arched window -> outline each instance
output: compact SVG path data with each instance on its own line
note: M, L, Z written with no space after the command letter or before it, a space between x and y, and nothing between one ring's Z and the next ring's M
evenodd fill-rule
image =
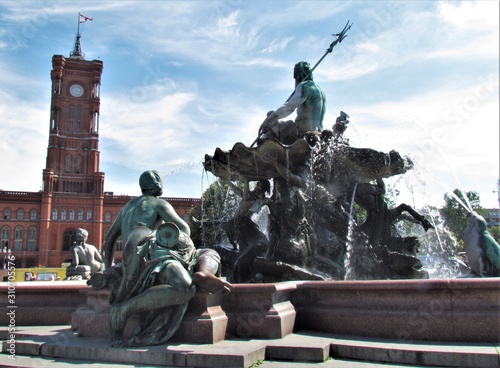
M117 251L123 251L123 249L124 245L120 235L116 241L114 246L114 250ZM104 237L105 239L110 229L108 227L104 232ZM115 262L117 261L115 258Z
M70 173L71 171L71 164L72 158L71 160L71 155L67 154L69 155L66 155L65 166L65 171L66 173Z
M15 228L14 248L14 250L19 251L23 250L22 249L23 235L23 228L19 226Z
M3 226L1 232L1 246L0 251L3 251L9 249L10 230L11 229L7 226Z
M53 209L52 212L52 220L58 220L58 211L57 209Z
M27 250L30 251L36 251L38 250L37 243L37 229L34 227L30 227L28 230L28 237Z
M75 167L75 173L81 173L81 169L82 157L79 155L76 156Z
M78 212L78 221L83 221L83 212L84 211L80 210Z
M107 223L111 222L111 214L110 212L106 212L105 215L105 222L109 222Z
M87 214L86 219L87 221L91 221L92 219L92 212L91 210L87 210Z
M18 209L17 212L17 220L23 220L24 218L24 210L22 209Z
M123 244L123 240L122 242L121 237L120 237L116 240L115 245L115 250L118 251L123 251L124 246Z
M55 109L51 109L50 115L51 129L54 130L55 130L57 126L55 116L56 118L56 114L54 110Z
M30 212L30 220L37 220L37 210L33 209Z
M68 251L70 250L72 245L76 242L76 231L72 229L70 229L65 232L63 236L63 251Z
M4 209L3 217L5 220L9 220L11 217L11 213L10 209Z
M61 219L62 221L66 221L66 210L62 210L61 213Z
M74 129L75 110L75 109L74 105L70 105L69 110L69 128L68 126L69 133L73 133Z
M81 131L82 112L82 107L81 105L77 105L76 123L76 133L80 133Z
M75 212L72 210L70 210L69 215L69 219L70 221L74 221L75 219Z

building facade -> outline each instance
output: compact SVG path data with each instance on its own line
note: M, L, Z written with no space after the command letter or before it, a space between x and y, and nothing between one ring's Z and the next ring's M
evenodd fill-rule
M104 184L105 174L99 170L100 157L99 142L100 89L103 64L101 60L86 60L80 46L80 38L78 33L74 48L69 57L54 55L52 59L49 134L46 162L42 178L43 184L41 192L30 192L0 191L0 249L5 263L6 255L11 251L15 256L16 267L60 267L62 263L71 259L70 249L74 241L77 228L85 228L89 233L88 243L96 245L100 249L106 234L121 208L133 197L124 195L116 196L110 192L104 192ZM187 220L187 215L192 206L200 204L200 200L195 198L166 198L181 217ZM120 259L121 253L118 248L114 258Z
M482 213L485 213L484 217L487 223L488 227L491 227L500 226L500 209L498 208L485 208Z

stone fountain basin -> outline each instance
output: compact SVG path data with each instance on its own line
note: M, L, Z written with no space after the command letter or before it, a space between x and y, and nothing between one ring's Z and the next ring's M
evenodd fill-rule
M293 281L270 284L236 284L233 293L216 298L200 290L190 303L186 319L193 329L193 323L218 324L216 333L209 328L199 329L213 336L193 336L193 340L214 342L235 337L250 338L281 338L294 332L321 332L361 337L389 338L398 341L441 341L498 343L500 339L500 278L477 278L471 279L350 281ZM16 306L15 320L16 326L70 325L77 309L88 308L88 294L92 294L92 289L83 282L54 281L50 282L21 282L16 284ZM0 290L2 304L7 307L7 283L1 283ZM2 313L0 317L3 326L9 326L8 314ZM103 312L103 307L98 305L97 312Z
M204 169L225 180L253 181L261 179L269 179L278 177L282 175L276 166L286 167L293 173L297 174L309 164L312 158L313 149L305 139L300 139L291 145L284 145L278 141L271 139L265 141L257 147L248 147L238 141L231 150L225 151L217 147L213 155L205 155ZM381 152L368 148L359 148L347 146L340 146L335 148L334 154L331 155L329 165L335 176L347 182L368 182L376 178L386 178L404 173L413 167L412 161L406 157L402 157L396 150L388 153Z

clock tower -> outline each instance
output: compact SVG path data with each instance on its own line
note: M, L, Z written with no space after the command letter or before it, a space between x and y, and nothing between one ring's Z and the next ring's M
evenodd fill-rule
M71 192L92 194L102 192L103 188L103 174L99 172L99 152L98 148L100 89L103 64L100 60L86 61L81 50L79 33L74 48L69 58L59 55L54 55L52 59L51 84L51 98L49 140L46 165L44 172L44 192Z
M84 227L89 233L89 243L94 242L99 246L101 242L104 177L104 173L99 171L99 126L101 77L104 64L99 60L86 60L80 45L80 33L77 34L74 48L69 57L54 55L52 59L51 84L51 98L49 128L49 139L47 151L46 166L43 173L41 220L46 224L40 228L41 244L47 244L47 249L41 249L40 259L41 263L49 264L52 252L68 251L72 241L63 238L72 239L77 227ZM79 223L76 227L75 222Z

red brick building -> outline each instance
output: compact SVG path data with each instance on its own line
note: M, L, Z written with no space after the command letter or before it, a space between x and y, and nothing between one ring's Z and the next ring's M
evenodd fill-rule
M112 193L103 191L105 174L99 171L100 154L99 149L99 124L101 76L103 71L103 63L99 60L86 60L80 48L80 38L78 34L75 46L69 57L54 55L52 59L51 84L51 99L46 167L43 171L43 189L39 192L26 192L0 191L0 263L9 251L15 255L17 267L60 267L61 263L71 258L69 250L75 238L76 229L81 227L89 232L88 243L101 247L104 237L120 210L132 197L122 195L116 196ZM187 220L187 214L191 207L200 203L198 198L166 198L173 206L179 215ZM116 252L115 258L121 258L121 252Z

